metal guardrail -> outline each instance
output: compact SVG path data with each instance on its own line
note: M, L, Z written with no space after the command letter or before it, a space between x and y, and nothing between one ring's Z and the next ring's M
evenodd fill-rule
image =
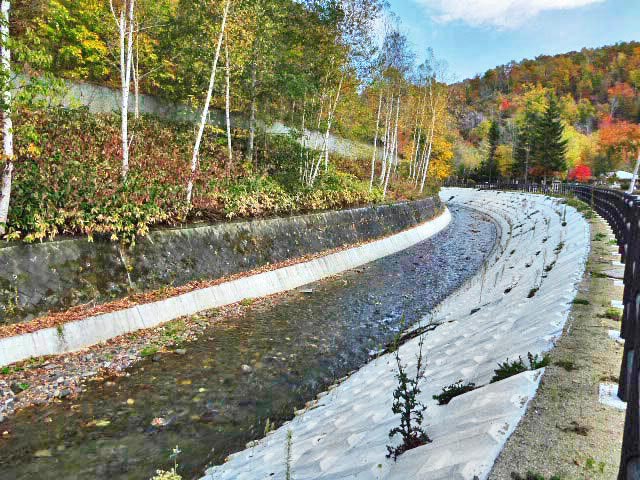
M444 185L472 188L498 190L512 190L535 193L550 194L572 194L589 205L608 222L617 240L622 261L625 265L623 303L624 307L620 335L625 341L618 386L618 397L627 403L621 458L618 480L640 480L640 352L635 353L640 346L640 196L631 195L620 191L578 184L557 183L549 185L525 184L479 184L475 185L453 182L449 182Z

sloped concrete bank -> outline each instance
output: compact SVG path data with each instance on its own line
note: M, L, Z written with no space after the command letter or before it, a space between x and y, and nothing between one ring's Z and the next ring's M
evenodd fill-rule
M54 328L46 328L30 333L0 339L0 366L6 365L32 357L70 352L129 332L152 327L177 318L210 309L238 302L244 299L262 297L286 291L354 268L412 246L434 235L446 227L452 218L446 208L440 215L429 221L387 237L303 262L230 281L151 303L142 304L126 309L66 323ZM420 212L413 209L414 216L408 219L401 216L395 219L396 224L416 222ZM320 237L307 233L307 237L300 231L301 237L309 238L305 245L318 245ZM367 223L368 232L373 228L383 229L384 223ZM327 238L337 238L329 225L325 224ZM352 234L358 239L355 223L350 225L356 232ZM403 207L412 208L407 203ZM407 210L403 209L403 214L408 214ZM302 217L297 217L297 221L302 221Z
M405 453L395 462L386 458L386 445L398 442L388 438L389 429L399 424L399 418L391 413L392 393L397 383L394 356L385 355L368 364L329 392L318 396L318 401L295 418L247 449L230 456L226 464L208 469L205 480L285 478L288 462L292 478L301 479L486 479L497 456L524 413L539 384L543 370L528 371L496 383L490 383L497 363L550 350L561 334L583 272L589 249L589 226L574 209L545 196L445 188L440 197L450 202L477 209L491 216L501 227L498 247L483 269L462 289L442 303L432 315L422 320L422 326L433 324L438 326L425 336L424 350L427 360L427 371L420 398L428 407L425 416L426 429L433 442ZM460 379L480 386L476 390L453 399L448 405L438 406L432 396ZM411 376L416 363L418 338L401 345L399 353Z
M416 226L436 216L443 209L438 199L429 198L418 201L262 220L225 223L188 228L156 230L140 240L133 249L124 249L109 241L70 239L30 245L20 244L0 246L0 324L16 323L29 320L48 311L58 311L87 303L98 304L133 293L152 291L168 285L181 286L191 281L216 279L251 270L262 266L357 243L369 241Z

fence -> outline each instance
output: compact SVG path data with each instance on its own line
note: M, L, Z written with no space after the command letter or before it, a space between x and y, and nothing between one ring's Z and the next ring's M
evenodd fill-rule
M640 354L635 355L635 350L640 347L640 196L629 195L620 191L577 184L554 183L550 185L526 184L480 184L472 186L479 189L516 190L526 192L549 194L572 194L589 205L609 223L617 240L621 261L625 264L623 304L624 308L620 335L625 341L618 386L618 396L627 403L620 468L617 480L640 480ZM446 186L472 187L471 183L447 182Z

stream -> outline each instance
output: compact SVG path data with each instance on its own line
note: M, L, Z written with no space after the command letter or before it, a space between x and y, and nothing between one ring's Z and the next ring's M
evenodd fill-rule
M77 398L23 410L0 424L0 431L9 430L12 435L0 438L0 479L150 479L158 468L169 469L174 463L168 458L174 446L179 445L178 470L184 479L198 478L209 464L221 463L228 454L243 449L247 442L264 436L267 423L276 427L292 417L294 412L338 379L366 363L370 354L389 342L404 327L422 317L478 270L497 239L495 225L476 211L451 206L452 223L445 231L411 248L356 269L254 305L244 313L208 327L200 339L185 345L186 355L162 354L158 362L147 358L128 369L129 376L106 382L92 382Z

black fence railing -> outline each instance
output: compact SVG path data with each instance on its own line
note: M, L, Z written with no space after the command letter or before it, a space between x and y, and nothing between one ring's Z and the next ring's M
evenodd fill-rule
M618 480L640 480L640 350L640 273L640 197L609 189L577 184L557 183L545 185L529 184L472 184L456 182L447 182L446 186L468 187L481 189L512 190L535 193L552 194L572 194L589 205L608 222L617 240L621 260L625 265L624 276L623 313L620 335L625 341L618 385L618 396L627 403L621 458Z

